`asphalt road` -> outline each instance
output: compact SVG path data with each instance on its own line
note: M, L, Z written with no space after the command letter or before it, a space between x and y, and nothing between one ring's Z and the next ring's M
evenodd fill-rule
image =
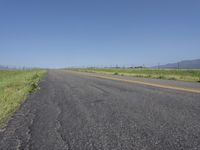
M50 70L40 85L41 89L30 95L26 101L13 116L8 123L6 127L0 130L0 150L11 150L15 149L28 150L62 150L66 149L73 150L161 150L200 150L200 94L190 92L161 88L140 84L128 83L121 81L117 81L82 75L66 71Z

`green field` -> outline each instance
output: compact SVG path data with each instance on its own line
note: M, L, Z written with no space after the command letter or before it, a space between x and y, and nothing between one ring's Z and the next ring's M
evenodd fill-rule
M85 72L98 73L109 74L125 76L141 77L148 78L164 79L171 80L189 81L192 82L200 82L200 70L188 70L164 69L146 69L124 68L125 69L121 68L69 68L66 70L71 70Z
M23 102L28 94L32 92L38 88L38 83L41 78L46 72L46 70L36 69L32 69L34 70L0 70L0 125L5 122L10 117L12 113L16 111L16 110Z

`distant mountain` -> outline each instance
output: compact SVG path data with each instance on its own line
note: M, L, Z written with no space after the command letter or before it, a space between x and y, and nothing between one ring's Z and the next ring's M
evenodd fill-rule
M0 70L4 69L8 69L8 67L1 65L0 66Z
M177 68L182 69L200 69L200 59L197 59L193 60L186 60L175 63L170 63L165 65L155 66L152 68L156 68L160 67L158 68L174 69L179 69Z

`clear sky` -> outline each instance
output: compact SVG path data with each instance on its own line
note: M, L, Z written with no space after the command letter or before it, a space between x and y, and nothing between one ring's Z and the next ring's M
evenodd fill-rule
M185 59L193 59L200 58L200 0L31 0L0 0L0 65L20 66L55 67L84 66L95 66L128 65L140 65L144 64L148 66L155 65L158 63L162 64L179 61Z

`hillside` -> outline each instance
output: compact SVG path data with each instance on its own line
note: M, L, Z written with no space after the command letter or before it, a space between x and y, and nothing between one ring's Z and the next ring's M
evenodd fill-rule
M200 69L200 59L197 59L193 60L186 60L175 63L171 63L164 65L160 65L159 68L164 68L175 69L179 69L177 68L182 69ZM159 66L155 66L152 68L156 68Z
M0 70L4 69L8 69L8 67L1 65L0 66Z

